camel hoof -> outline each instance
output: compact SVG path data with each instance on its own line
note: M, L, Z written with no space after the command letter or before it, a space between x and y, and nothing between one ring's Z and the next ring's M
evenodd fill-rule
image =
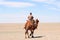
M24 38L27 39L27 37Z
M27 39L27 37L24 38Z
M34 36L31 37L34 38Z
M30 35L31 37L31 34Z
M29 35L28 38L30 38Z

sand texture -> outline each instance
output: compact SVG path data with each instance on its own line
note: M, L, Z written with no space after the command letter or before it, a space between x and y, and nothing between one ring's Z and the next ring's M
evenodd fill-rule
M60 23L41 23L39 24L37 29L35 30L34 35L35 38L25 39L25 37L24 32L25 32L24 28L24 24L20 23L0 23L0 40L60 40Z

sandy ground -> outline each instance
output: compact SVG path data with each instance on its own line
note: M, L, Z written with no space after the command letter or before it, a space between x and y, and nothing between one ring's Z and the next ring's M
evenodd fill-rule
M25 31L23 27L24 27L24 24L16 23L0 23L0 40L60 40L60 23L40 23L38 27L39 28L35 30L34 37L36 38L25 39L24 35L25 37L24 33Z

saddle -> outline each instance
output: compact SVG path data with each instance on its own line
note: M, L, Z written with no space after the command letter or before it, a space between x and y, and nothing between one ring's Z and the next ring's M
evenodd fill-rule
M27 20L27 23L31 25L32 27L34 25L35 21L33 20Z

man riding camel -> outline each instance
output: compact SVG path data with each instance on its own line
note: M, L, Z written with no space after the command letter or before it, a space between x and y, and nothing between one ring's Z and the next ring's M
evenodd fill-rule
M31 12L29 16L28 15L28 20L31 21L32 21L34 17L33 16Z
M30 11L30 15L28 17L28 21L30 21L32 25L35 23L34 18L31 12Z
M38 19L34 20L34 18L31 12L30 15L29 14L28 19L26 23L25 24L25 28L24 26L25 32L25 38L28 38L26 37L30 38L31 35L32 39L34 37L33 34L35 29L37 28L39 20ZM31 33L29 34L28 30L30 30Z

